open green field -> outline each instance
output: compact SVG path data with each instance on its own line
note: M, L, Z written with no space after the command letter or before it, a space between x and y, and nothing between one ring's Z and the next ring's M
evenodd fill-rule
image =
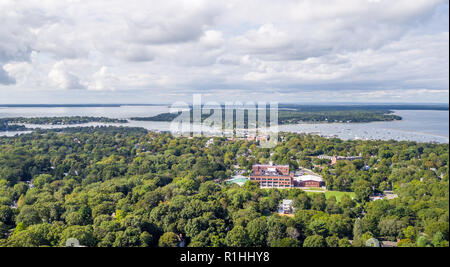
M354 192L350 192L332 191L323 191L324 194L327 199L332 196L335 196L338 202L339 202L344 195L349 195L352 199L355 198L355 194ZM320 189L316 190L313 190L317 192L314 192L306 190L303 190L308 194L315 194L319 193Z

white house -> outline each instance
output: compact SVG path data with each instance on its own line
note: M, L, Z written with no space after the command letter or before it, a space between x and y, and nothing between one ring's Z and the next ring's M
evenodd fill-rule
M286 214L292 214L294 211L293 205L293 201L292 200L284 199L281 204L280 206L279 213Z

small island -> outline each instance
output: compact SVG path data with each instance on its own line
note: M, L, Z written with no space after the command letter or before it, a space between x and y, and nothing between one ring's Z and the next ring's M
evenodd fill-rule
M281 110L279 113L279 124L285 124L310 123L362 123L380 121L387 121L402 120L402 117L392 114L391 115L392 111L379 110L373 111L357 110L335 111L294 111Z
M21 125L10 125L8 119L0 119L0 131L24 131L28 129L25 126Z
M4 118L0 119L0 131L22 131L33 130L27 127L23 124L48 125L69 125L84 124L92 122L105 123L128 123L128 120L122 119L118 119L102 117L95 117L77 116L72 117L46 117L26 118L22 117L14 118Z
M388 110L378 111L351 110L345 111L313 111L279 110L279 114L278 123L282 125L285 124L310 123L356 123L380 121L388 121L401 120L402 117L392 114L394 112ZM172 113L163 113L155 116L147 117L137 117L131 118L131 120L140 121L161 121L170 122L180 115L180 113L176 114ZM202 121L212 115L206 114L202 114ZM247 115L245 115L245 119L247 120Z
M48 125L66 125L83 124L92 122L107 123L127 123L128 121L124 119L120 119L101 117L74 116L72 117L45 117L27 118L21 117L15 118L11 118L3 119L9 123L22 124L27 124Z
M165 122L172 121L182 113L163 113L155 116L147 117L134 117L130 118L130 120L141 121L160 121Z
M448 105L430 105L375 104L369 105L365 104L351 105L324 105L280 104L278 114L278 122L280 125L287 124L310 123L364 123L382 121L395 121L402 120L402 117L394 114L394 110L449 110ZM131 120L142 121L164 121L168 122L172 121L182 113L163 113L155 116L147 117L137 117L131 118ZM211 114L202 114L202 120L208 118ZM192 115L192 106L191 108L191 117Z

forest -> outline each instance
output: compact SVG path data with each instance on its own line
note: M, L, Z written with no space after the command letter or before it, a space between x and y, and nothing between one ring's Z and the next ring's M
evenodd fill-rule
M147 117L134 117L130 118L131 120L142 121L172 121L180 115L182 113L162 113L155 116Z
M280 109L278 112L278 124L292 124L305 122L326 123L342 122L355 123L362 122L385 121L401 120L401 116L390 114L388 114L393 112L386 110L348 110L340 111L342 110L334 111L308 111L284 110ZM130 120L143 121L171 121L178 117L181 113L163 113L155 116L147 117L134 117ZM208 114L202 114L202 121L213 115L213 111ZM247 126L248 111L244 112L245 126ZM270 115L268 114L266 119L269 124L270 119ZM225 121L225 112L222 112L222 117ZM191 111L191 118L192 116L192 109Z
M105 123L127 123L129 120L122 119L99 117L75 116L69 117L32 117L24 118L26 117L6 118L0 118L0 131L23 131L32 130L34 129L27 128L24 124L49 125L65 125L84 124L92 122Z
M127 123L128 121L124 119L120 119L101 117L74 116L69 117L35 117L25 118L25 117L7 118L2 120L8 123L22 124L55 125L64 125L83 124L91 122L110 123Z
M277 147L270 149L259 147L257 142L242 140L229 140L217 137L211 145L205 145L209 138L192 138L174 137L167 133L149 132L140 128L108 127L41 130L13 137L0 137L0 246L23 247L46 246L64 246L68 238L77 238L84 247L174 247L180 245L180 233L188 247L362 247L369 238L396 242L400 247L449 247L449 144L442 144L389 141L347 141L310 135L282 133ZM339 201L333 196L327 198L323 193L308 194L299 189L261 189L251 181L241 186L224 183L237 169L250 170L254 163L266 163L271 160L277 164L289 164L292 170L302 167L311 169L322 175L329 190L354 192L355 198L344 195ZM316 158L321 154L347 156L360 155L362 160L340 161L331 167L328 160ZM278 206L283 199L293 199L295 210L294 216L282 216L277 213ZM392 189L399 198L370 201L371 194Z
M0 131L22 131L26 130L26 127L22 125L10 125L10 120L8 119L0 119Z
M378 110L372 111L357 110L335 111L301 111L279 110L279 124L292 124L304 122L325 122L332 123L337 122L360 123L364 122L385 121L401 120L403 118L399 116L391 114L390 115L391 111Z
M330 123L341 122L356 123L380 121L386 121L401 120L402 117L392 114L394 110L449 110L448 105L424 105L386 104L370 105L364 104L354 105L320 105L284 104L279 104L279 124L292 124L305 122L312 123ZM173 121L180 113L163 113L155 116L145 117L135 117L130 119L140 121ZM210 114L202 114L202 119L208 118ZM269 115L267 115L267 121L269 121ZM192 116L192 106L191 108L191 118Z

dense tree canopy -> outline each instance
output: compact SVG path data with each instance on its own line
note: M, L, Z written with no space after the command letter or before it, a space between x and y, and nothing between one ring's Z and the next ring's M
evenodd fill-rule
M448 145L387 141L346 141L309 135L282 134L280 144L274 149L263 149L253 142L215 138L213 145L205 146L207 138L176 138L164 133L150 133L142 129L109 127L105 128L80 128L52 131L39 131L14 137L0 137L0 246L64 246L69 238L77 238L83 246L178 246L181 233L189 246L296 246L333 247L364 246L367 239L375 237L381 240L400 241L398 246L448 246L449 234L449 222ZM248 182L243 186L225 184L225 179L233 174L235 164L248 173L252 164L269 162L312 168L323 176L329 190L355 191L355 199L345 195L338 201L335 197L326 198L324 194L309 194L299 189L260 189L256 184ZM329 166L329 161L316 158L320 154L350 156L361 155L361 161L339 161L337 165ZM293 199L295 216L280 216L277 212L279 203L284 199ZM369 202L369 195L391 189L400 197Z

